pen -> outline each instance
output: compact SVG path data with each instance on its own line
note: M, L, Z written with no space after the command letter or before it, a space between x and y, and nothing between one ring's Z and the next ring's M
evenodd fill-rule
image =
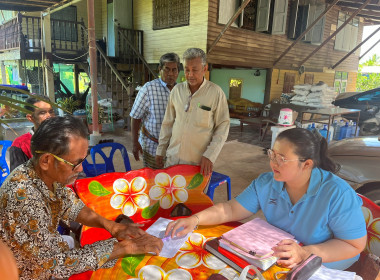
M249 255L255 256L256 254L257 253L251 250L248 250L229 240L222 236L221 237L222 239L231 245L241 250L246 253L251 254Z

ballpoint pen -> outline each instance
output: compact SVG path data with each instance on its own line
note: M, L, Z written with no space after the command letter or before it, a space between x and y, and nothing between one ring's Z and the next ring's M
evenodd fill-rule
M222 236L221 237L222 239L231 245L241 250L246 253L251 254L249 255L255 256L256 254L257 253L251 250L248 250L229 240Z

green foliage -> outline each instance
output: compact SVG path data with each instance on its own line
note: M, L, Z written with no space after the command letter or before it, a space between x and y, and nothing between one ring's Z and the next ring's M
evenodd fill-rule
M159 209L159 202L156 202L155 204L148 207L144 208L141 214L141 216L145 219L150 219L155 216Z
M122 260L121 265L124 272L131 276L136 276L135 273L135 271L137 267L141 262L144 259L145 255L131 255L124 257Z
M89 185L89 189L90 193L91 193L96 196L106 196L110 194L111 194L111 192L104 188L102 184L100 182L96 181L91 181Z
M380 87L380 75L377 73L368 73L362 74L363 65L364 66L380 66L380 57L375 54L370 59L363 63L359 65L359 69L357 79L357 85L356 87L357 91L364 91Z
M65 111L71 114L77 109L78 109L81 103L79 100L75 100L71 95L71 97L62 99L63 100L58 101L59 106Z

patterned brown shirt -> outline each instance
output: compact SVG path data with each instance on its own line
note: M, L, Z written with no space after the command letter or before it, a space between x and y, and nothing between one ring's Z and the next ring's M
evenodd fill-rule
M50 191L44 182L36 174L30 160L10 174L0 189L0 240L4 241L11 249L17 261L21 279L48 279L52 276L59 278L64 278L77 273L101 268L112 267L117 261L107 261L113 249L114 243L118 241L113 238L79 248L70 249L57 230L58 224L60 220L67 224L75 220L78 214L84 206L83 202L68 188L56 183L54 185L54 192Z

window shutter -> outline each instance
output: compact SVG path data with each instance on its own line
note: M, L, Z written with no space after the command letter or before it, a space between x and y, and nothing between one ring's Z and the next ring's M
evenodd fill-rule
M295 78L295 74L293 73L287 73L287 72L285 73L283 89L283 93L292 93L293 88L294 90Z
M236 5L237 0L219 0L219 10L218 23L223 24L227 24L230 19L234 14L236 10ZM232 26L237 27L237 25L235 21L234 23L233 21Z
M298 14L299 0L294 0L293 2L292 0L291 6L288 31L288 38L292 39L296 39L296 26L297 18Z
M323 16L316 24L310 32L312 33L311 42L313 44L314 44L318 45L322 43L324 34L325 18L325 16ZM313 22L318 17L324 12L326 7L325 6L324 4L320 5L317 5L315 11L315 16Z
M357 41L359 24L359 20L355 18L353 20L353 25L351 26L351 30L350 37L347 38L350 38L350 44L349 49L350 51L356 47Z
M314 21L316 17L315 18L316 5L310 5L308 12L308 15L306 21L307 22L306 27L304 30L311 25ZM311 42L312 36L312 30L310 30L305 36L303 39L303 41Z
M345 29L344 27L342 30L341 30L336 34L335 41L334 49L339 50L343 50L344 39ZM339 14L338 22L337 24L337 28L339 28L344 22L345 16L340 13Z
M285 34L288 5L288 0L275 0L273 17L272 34Z
M314 78L314 74L305 74L304 80L304 84L313 84Z
M268 31L269 27L269 21L270 5L271 1L269 0L258 0L257 13L256 23L256 27L255 31Z

